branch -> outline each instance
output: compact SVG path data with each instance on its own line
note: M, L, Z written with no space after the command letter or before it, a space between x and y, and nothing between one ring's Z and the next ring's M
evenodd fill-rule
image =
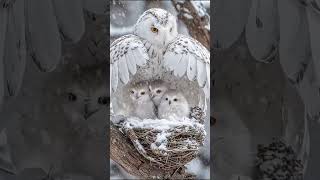
M140 178L149 179L153 178L162 179L181 179L190 177L191 175L185 172L184 169L181 169L169 171L165 171L161 169L151 166L149 161L145 158L138 152L130 141L111 121L110 124L110 158L114 161L129 173Z
M178 18L182 21L184 22L188 29L191 36L197 40L208 49L210 48L210 32L208 28L209 28L209 17L207 14L203 14L198 11L203 11L196 9L200 7L196 7L196 3L188 0L184 1L174 0L172 0L173 5L177 11L178 13Z

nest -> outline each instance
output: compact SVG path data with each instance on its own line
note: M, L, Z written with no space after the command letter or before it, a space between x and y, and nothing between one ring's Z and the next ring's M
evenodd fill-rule
M273 139L273 142L267 146L261 145L258 146L257 163L256 163L258 179L267 179L288 180L298 180L303 179L303 167L302 161L298 160L297 156L292 147L288 145L283 141L279 139Z
M163 119L148 119L144 120L129 118L123 123L122 128L140 154L150 161L150 165L151 165L164 170L168 170L179 169L192 160L197 156L202 145L206 134L203 123L203 119L196 119L191 116L190 118L176 119L165 120ZM197 107L197 113L199 110ZM202 115L201 118L205 118Z

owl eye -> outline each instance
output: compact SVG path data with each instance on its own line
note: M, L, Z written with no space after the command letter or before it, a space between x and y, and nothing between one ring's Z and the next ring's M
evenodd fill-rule
M178 101L178 99L176 98L172 99L175 101Z
M151 27L151 31L154 33L157 33L158 31L158 29L154 27Z
M134 91L132 90L129 92L132 94L134 94Z
M161 90L157 90L156 93L159 94L162 92Z
M146 92L141 92L141 95L144 95L145 93Z
M168 101L168 98L166 98L164 99Z
M77 96L76 95L72 93L68 93L68 100L72 102L76 101L77 100Z
M98 103L102 105L106 105L108 102L108 97L104 96L102 96L98 98Z

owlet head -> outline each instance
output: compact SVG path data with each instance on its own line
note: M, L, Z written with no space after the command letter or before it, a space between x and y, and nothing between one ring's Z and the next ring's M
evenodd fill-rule
M106 81L105 75L106 73L105 64L99 64L97 65L87 66L74 68L68 67L65 68L64 71L59 79L59 84L58 84L56 100L60 100L60 105L62 106L65 113L71 116L72 119L87 119L91 117L96 113L106 111L109 106L109 97L105 81Z
M157 8L153 8L144 12L139 18L135 26L134 34L149 41L152 44L160 48L164 48L178 35L176 17L171 14L168 12L162 9Z
M170 90L166 92L162 98L161 103L167 104L168 106L173 107L177 107L181 106L188 105L188 103L186 99L183 94L177 91L173 90Z
M130 97L133 101L135 103L142 103L147 102L151 100L150 97L149 91L147 83L143 82L138 82L140 83L133 84L129 89Z
M154 104L158 106L160 103L161 99L166 92L167 92L169 85L163 81L161 80L157 80L150 83L149 87L151 98L154 103Z

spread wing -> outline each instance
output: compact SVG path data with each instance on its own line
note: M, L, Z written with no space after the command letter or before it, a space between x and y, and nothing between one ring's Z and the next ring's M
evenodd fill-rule
M107 5L107 1L103 0L70 0L66 1L60 0L0 0L0 104L2 103L4 95L8 90L9 96L14 96L19 92L23 79L26 65L27 51L37 66L40 70L46 72L54 70L59 63L61 58L61 45L62 47L61 35L64 39L76 42L80 40L85 31L84 10L85 9L93 13L106 14Z
M137 66L144 66L149 59L147 52L147 50L142 41L138 36L132 35L126 35L119 38L112 43L110 49L110 60L111 62L110 67L110 71L111 83L112 91L116 91L120 81L124 84L127 84L131 75L135 75L137 71Z
M234 0L215 0L214 3L215 9L213 12L212 16L214 24L213 32L214 36L214 48L227 48L231 46L240 36L244 29L247 22L248 17L252 0L232 1Z
M168 45L167 49L164 55L164 67L173 72L175 76L181 77L185 75L192 81L196 80L201 88L203 88L206 98L209 98L210 86L210 54L208 50L200 43L196 40L192 38L183 35L179 35L176 39Z
M256 60L266 63L268 63L274 60L277 53L278 41L279 33L277 5L277 1L275 0L266 1L252 0L252 5L246 26L245 34L246 36L246 41L251 54Z

